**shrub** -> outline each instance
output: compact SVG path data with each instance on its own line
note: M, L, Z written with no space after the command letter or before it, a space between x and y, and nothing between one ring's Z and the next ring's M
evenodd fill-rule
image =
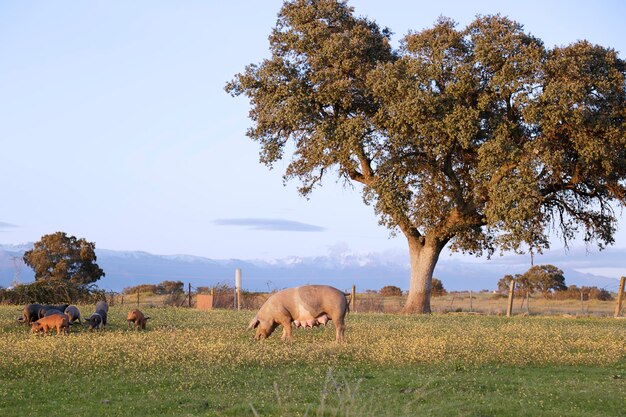
M443 286L443 285L442 281L436 278L432 278L431 291L432 296L442 296L446 294L447 294L447 292Z
M46 304L54 304L66 302L71 303L93 303L105 297L105 291L98 289L94 284L79 284L65 280L41 280L28 284L20 284L10 289L4 289L0 290L0 303L21 304L26 304L36 302Z
M170 281L166 280L157 285L156 294L180 294L184 293L184 283L181 281Z
M379 291L380 295L385 296L383 297L392 296L401 296L402 294L402 290L398 287L390 285L386 286L385 286Z
M196 294L210 294L210 287L206 286L200 286L196 288Z
M157 285L151 284L140 284L142 285L133 286L124 288L123 291L124 294L134 294L138 292L143 293L147 293L156 294L157 292Z
M592 287L582 286L584 287L578 287L575 285L571 285L565 290L553 292L552 298L561 300L568 299L580 299L582 293L583 300L595 299L602 301L609 301L613 299L609 291L594 286Z

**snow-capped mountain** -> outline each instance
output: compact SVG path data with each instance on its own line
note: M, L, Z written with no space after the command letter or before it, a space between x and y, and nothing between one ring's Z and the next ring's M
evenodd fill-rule
M386 285L395 285L404 289L408 288L410 270L408 254L403 252L357 253L344 250L324 256L310 257L293 257L265 260L213 259L189 255L157 255L139 251L121 251L96 249L97 262L107 275L96 283L99 287L108 290L119 291L126 287L147 283L158 283L165 280L179 280L194 286L212 286L219 283L234 284L235 268L241 268L243 278L243 287L248 290L263 291L310 283L330 284L346 290L355 284L359 290L378 289ZM498 280L506 274L524 273L530 266L529 258L512 254L487 260L454 254L450 256L442 254L435 271L435 276L443 281L444 287L449 290L491 290L496 288ZM553 264L564 271L567 284L594 286L615 290L620 273L626 276L626 249L609 248L599 253L587 254L584 249L565 252L554 251L535 257L535 264ZM0 286L7 287L17 278L21 283L34 281L33 271L22 262L23 251L31 249L33 244L9 245L0 245Z

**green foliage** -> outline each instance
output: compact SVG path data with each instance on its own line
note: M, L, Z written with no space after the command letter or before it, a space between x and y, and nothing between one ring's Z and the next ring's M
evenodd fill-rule
M87 242L84 238L78 239L73 236L68 236L63 232L56 233L43 236L40 241L36 242L33 249L25 252L23 259L26 264L34 270L37 282L43 280L56 282L68 281L74 284L89 284L95 282L105 275L103 270L96 264L95 243Z
M41 280L28 284L23 284L17 285L10 289L0 289L0 303L27 304L36 302L44 304L77 303L91 303L103 298L104 292L93 285L77 284L70 281L50 280Z
M380 289L379 294L383 296L402 296L402 291L399 287L390 285L386 286L385 286Z
M367 153L376 150L378 139L371 120L378 108L366 85L368 74L381 62L389 62L394 56L388 43L389 33L367 19L354 17L351 8L344 3L330 0L314 1L285 1L270 39L272 57L258 65L250 65L225 88L234 95L247 94L254 104L250 114L256 125L248 131L248 135L261 143L261 161L270 166L282 158L284 149L289 141L295 145L294 156L285 173L286 179L298 178L303 182L299 192L306 195L319 183L327 169L336 168L342 178L349 179L356 175L361 179L369 172L359 173L359 156L367 159Z

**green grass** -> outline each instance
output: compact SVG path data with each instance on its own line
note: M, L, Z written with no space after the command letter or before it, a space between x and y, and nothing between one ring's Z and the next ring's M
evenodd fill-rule
M352 314L348 316L347 344L335 345L333 326L311 330L295 330L293 344L280 342L280 331L264 342L256 342L245 328L254 312L210 311L164 308L144 309L151 319L146 332L126 331L125 307L112 307L108 329L98 334L77 327L66 337L38 337L16 323L17 308L4 306L0 308L0 415L5 416L242 416L591 416L614 416L625 415L626 369L626 323L619 320L591 318L578 319L535 317L514 318L448 315L418 316ZM80 309L90 313L93 305Z

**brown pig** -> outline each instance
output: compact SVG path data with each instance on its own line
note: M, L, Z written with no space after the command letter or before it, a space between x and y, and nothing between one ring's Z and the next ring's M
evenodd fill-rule
M292 322L298 327L314 327L332 320L336 330L336 341L343 341L345 328L345 316L348 310L348 302L343 292L330 286L322 285L308 285L299 287L285 289L276 293L269 297L249 324L249 329L256 328L255 339L263 339L269 337L278 326L282 324L283 330L282 339L292 341Z
M62 332L66 335L69 328L69 317L64 314L54 314L42 318L32 323L31 328L32 333L43 333L43 335L47 334L50 329L56 328L58 336Z
M140 328L145 330L147 321L151 317L146 317L141 311L137 309L133 309L128 312L127 319L128 328L130 328L130 323L133 322L137 330Z

